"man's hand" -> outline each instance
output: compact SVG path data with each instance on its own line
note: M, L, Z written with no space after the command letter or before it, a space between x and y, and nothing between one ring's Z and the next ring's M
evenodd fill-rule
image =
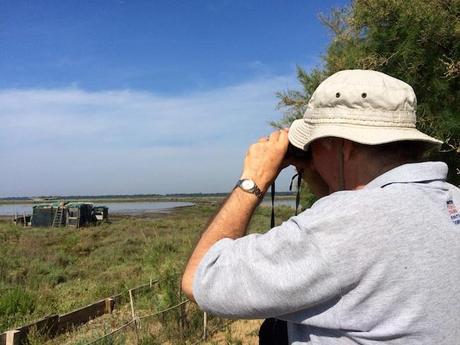
M288 129L283 129L273 132L270 136L259 139L258 143L251 145L246 155L242 174L241 178L248 178L253 180L261 190L264 194L277 177L279 173L285 166L283 161L285 157L289 143L288 138Z

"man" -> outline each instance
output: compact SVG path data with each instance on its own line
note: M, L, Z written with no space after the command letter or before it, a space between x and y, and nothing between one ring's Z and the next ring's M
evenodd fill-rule
M303 119L294 121L289 131L277 131L248 148L241 180L202 235L186 267L182 283L185 293L203 309L215 314L232 318L275 318L287 321L289 344L460 344L460 216L456 205L460 205L460 190L446 182L447 166L441 162L418 162L427 146L438 146L441 142L418 131L415 127L416 98L412 88L404 82L375 71L352 70L338 72L324 81L312 96ZM245 235L250 218L262 197L283 167L291 163L304 170L309 186L319 195L327 194L306 211L261 235ZM311 160L292 163L285 158L289 142L298 148L311 153Z

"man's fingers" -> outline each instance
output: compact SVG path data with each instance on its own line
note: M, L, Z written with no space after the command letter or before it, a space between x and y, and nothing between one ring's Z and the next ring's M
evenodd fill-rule
M270 134L269 141L275 143L280 143L282 140L282 143L287 145L288 141L288 130L286 129L282 129L273 132Z
M283 141L287 142L289 141L288 136L288 130L286 129L281 129L279 132L279 140L283 140Z
M278 130L279 131L275 131L270 134L270 141L276 141L274 142L278 141L279 137L281 132Z
M260 138L259 137L258 142L265 142L269 140L269 137L268 136L265 136Z
M265 136L258 139L258 142L264 142L268 141L275 142L279 141L280 139L284 139L287 137L289 129L288 128L284 128L273 132L268 136Z

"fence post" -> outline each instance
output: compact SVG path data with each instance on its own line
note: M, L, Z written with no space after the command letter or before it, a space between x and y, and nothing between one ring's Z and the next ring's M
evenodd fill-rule
M105 313L107 313L112 314L114 305L114 299L112 298L106 298L105 301Z
M20 344L21 332L18 330L11 330L6 332L6 341L5 345L18 345Z
M132 289L129 289L129 293L131 309L133 322L134 322L135 332L137 344L139 344L139 336L138 329L139 327L137 318L135 312L134 305L134 301L132 291Z
M203 340L206 341L207 337L207 314L205 311L203 314Z

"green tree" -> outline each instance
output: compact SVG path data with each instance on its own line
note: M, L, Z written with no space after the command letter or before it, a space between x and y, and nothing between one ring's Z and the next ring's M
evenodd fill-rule
M289 125L294 119L301 118L311 95L320 82L333 73L345 69L371 69L383 72L409 83L415 90L418 102L417 114L418 120L417 126L420 130L445 142L440 153L433 153L431 158L445 160L450 168L449 180L453 183L460 185L460 9L460 0L355 0L346 8L332 9L329 15L320 15L320 21L332 31L333 37L323 58L323 65L308 72L298 66L297 77L302 87L302 90L289 90L278 93L279 100L279 108L283 113L282 119L271 124L276 127Z

